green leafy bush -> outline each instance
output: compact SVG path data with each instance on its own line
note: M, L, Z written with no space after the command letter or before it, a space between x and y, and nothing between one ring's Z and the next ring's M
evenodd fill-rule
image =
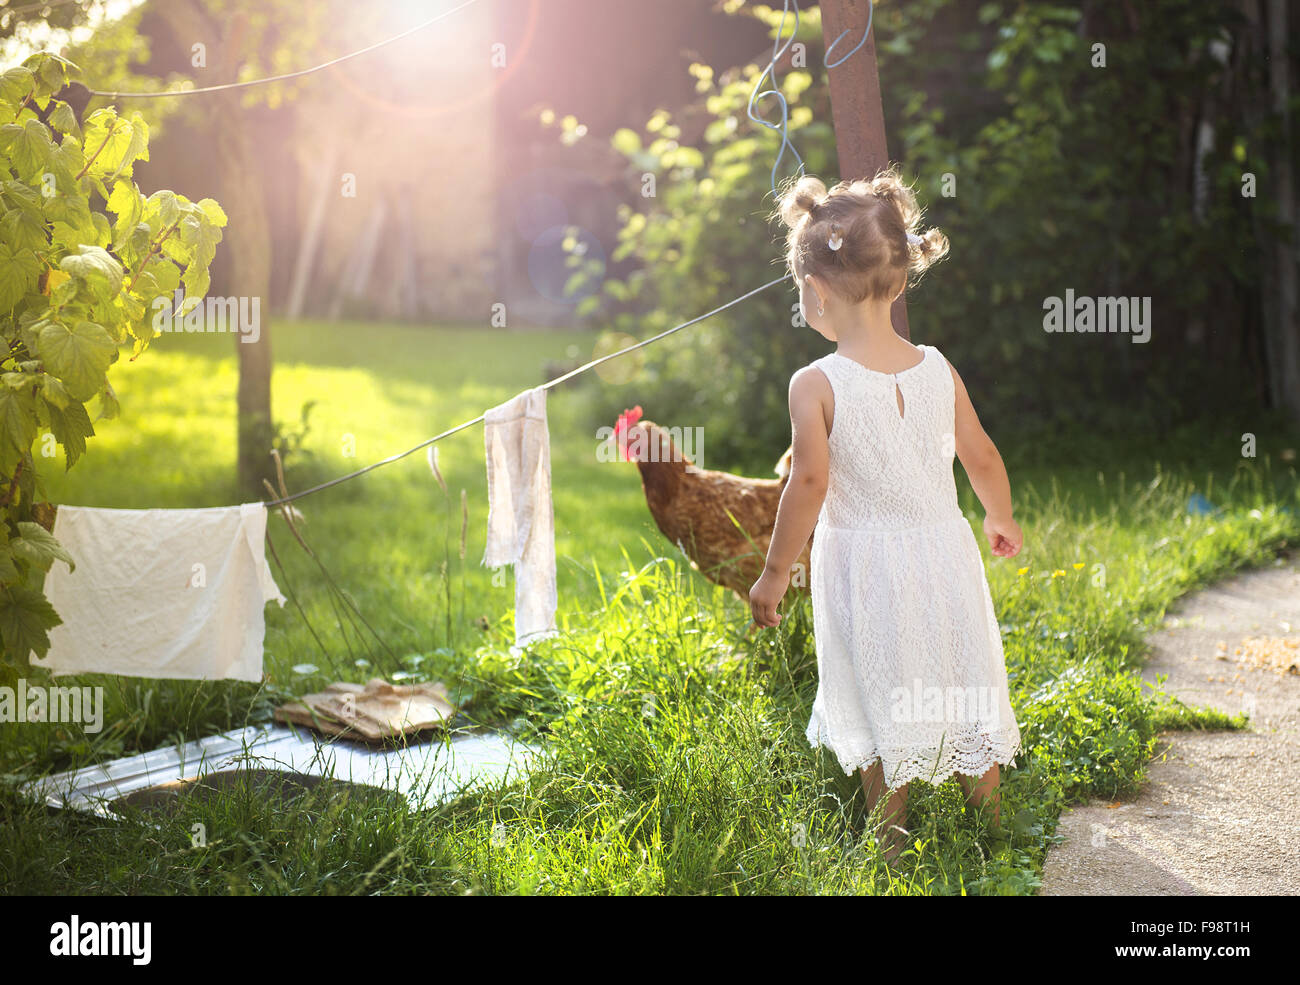
M145 350L182 287L184 299L175 313L184 315L200 303L209 286L208 270L227 217L212 198L195 202L166 189L145 197L131 177L134 163L148 160L148 125L138 112L122 117L112 106L94 110L80 123L69 104L57 98L78 68L58 55L38 53L0 75L0 161L0 327L6 348L0 363L0 500L6 532L0 547L0 638L5 662L24 668L32 651L43 656L49 645L48 630L61 621L41 590L45 573L56 560L74 563L51 535L53 510L39 499L43 487L33 447L40 440L42 458L54 458L56 444L63 449L67 469L78 461L95 429L86 405L97 402L96 420L115 417L119 407L107 375L123 344L132 343L132 360Z

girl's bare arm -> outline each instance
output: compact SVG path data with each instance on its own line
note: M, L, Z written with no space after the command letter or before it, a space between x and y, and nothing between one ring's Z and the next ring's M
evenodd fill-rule
M972 487L986 511L984 528L993 552L1000 556L1014 556L1023 545L1023 535L1013 517L1009 480L1003 461L994 443L983 429L963 382L956 369L949 364L955 387L955 452L969 478Z
M826 409L834 405L829 382L819 370L805 368L795 373L791 380L789 398L792 427L792 465L779 505L773 533L762 574L749 593L754 622L761 627L776 626L782 618L776 609L788 588L792 565L813 533L829 484L829 454Z
M793 375L789 390L793 453L791 471L780 501L772 539L768 550L766 568L787 574L813 533L828 486L829 466L829 440L823 409L823 400L829 392L829 385L821 371L805 368Z

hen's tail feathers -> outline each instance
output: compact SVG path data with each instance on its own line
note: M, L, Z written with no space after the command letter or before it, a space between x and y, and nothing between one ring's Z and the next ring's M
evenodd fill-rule
M775 475L781 479L785 479L789 476L792 465L792 445L783 455L777 463L774 469Z

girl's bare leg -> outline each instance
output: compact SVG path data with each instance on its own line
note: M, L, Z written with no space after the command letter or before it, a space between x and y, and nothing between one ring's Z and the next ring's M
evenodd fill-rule
M1000 767L996 763L977 781L974 777L958 774L957 778L969 802L978 809L988 803L992 805L992 826L995 831L1000 830Z
M884 846L884 858L891 864L905 846L907 837L905 829L908 788L905 784L892 791L887 788L881 764L878 759L868 770L859 770L868 814L874 811L882 796L888 795L879 824L879 837Z

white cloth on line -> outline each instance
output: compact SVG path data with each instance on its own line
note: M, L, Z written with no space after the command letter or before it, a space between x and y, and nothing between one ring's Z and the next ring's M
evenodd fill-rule
M489 505L487 537L483 564L490 567L513 563L515 576L515 650L525 642L554 635L557 604L556 569L548 425L546 414L546 390L537 386L484 413L484 434Z
M231 679L255 682L262 680L265 602L286 602L275 583L264 554L267 510L260 502L231 507L135 510L58 506L53 534L76 563L75 570L57 560L45 578L45 593L63 622L50 631L51 647L44 658L32 661L57 675L93 672L166 679Z

